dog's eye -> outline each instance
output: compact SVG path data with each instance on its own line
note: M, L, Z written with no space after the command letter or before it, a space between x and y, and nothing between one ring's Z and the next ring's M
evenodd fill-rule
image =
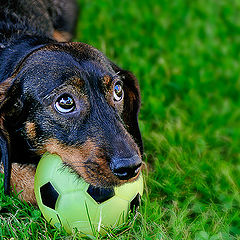
M75 104L74 100L71 96L67 94L64 94L60 96L55 103L55 106L56 110L60 112L61 113L68 113L73 111L74 110L76 105Z
M113 96L114 94L114 100L117 101L121 101L123 98L123 93L124 95L122 84L120 81L116 83L114 87L114 91Z

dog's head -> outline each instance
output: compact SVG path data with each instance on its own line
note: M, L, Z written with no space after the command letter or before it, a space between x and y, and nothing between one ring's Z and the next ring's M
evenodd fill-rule
M0 122L2 130L2 134L6 136L13 158L23 157L28 158L40 156L45 152L55 153L61 157L65 164L94 186L101 187L109 187L119 185L127 181L132 181L138 177L142 162L141 157L143 149L141 137L138 125L138 113L140 105L140 99L139 86L137 80L131 72L121 69L110 61L100 52L87 44L79 43L57 43L43 46L33 51L19 63L13 74L0 84ZM28 148L26 152L23 148Z

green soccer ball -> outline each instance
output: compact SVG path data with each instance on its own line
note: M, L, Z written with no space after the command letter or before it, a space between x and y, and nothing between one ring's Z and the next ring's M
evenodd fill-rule
M115 187L114 189L101 189L93 187L77 176L64 166L62 160L58 155L46 153L44 154L39 163L36 171L34 189L38 205L43 215L50 224L54 226L63 226L68 233L72 233L76 229L87 235L94 235L97 231L104 235L106 227L116 227L125 222L130 211L138 206L143 192L143 179L141 175L135 182L125 184L119 187Z

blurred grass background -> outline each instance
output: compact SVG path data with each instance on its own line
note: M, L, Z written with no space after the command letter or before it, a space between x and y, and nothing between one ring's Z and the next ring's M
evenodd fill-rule
M172 1L162 0L138 0L128 1L100 0L96 1L78 0L81 10L75 40L88 43L99 49L121 67L132 71L138 78L141 86L142 106L139 118L145 149L144 159L148 168L144 171L146 183L145 192L139 214L132 228L123 234L112 234L111 239L192 239L197 240L240 239L240 153L239 149L240 127L240 73L239 69L240 51L240 1L214 0L176 0ZM8 202L8 211L12 212L11 216L0 217L1 225L7 228L6 224L11 223L13 230L1 230L7 237L17 236L21 239L66 239L64 232L54 230L46 224L37 211L22 205L15 199L5 197L1 194L0 202Z
M130 70L136 75L140 82L142 97L142 108L140 114L140 123L145 149L145 159L149 170L146 178L147 192L143 200L142 218L133 230L139 239L152 239L164 237L168 239L227 239L240 238L240 153L239 149L240 127L240 78L239 74L240 32L240 1L208 0L184 1L180 0L168 1L164 0L130 1L125 0L119 1L107 0L109 1L79 1L82 8L82 12L79 23L76 40L86 42L100 49L111 59L122 67Z

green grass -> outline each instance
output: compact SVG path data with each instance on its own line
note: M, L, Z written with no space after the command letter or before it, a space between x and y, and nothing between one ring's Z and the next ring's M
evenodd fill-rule
M130 228L122 234L115 231L109 239L164 239L225 240L240 239L240 151L239 147L240 131L240 16L240 2L236 0L208 0L184 1L150 0L126 1L102 0L96 1L80 0L81 8L77 34L75 40L88 43L98 48L121 67L131 70L136 75L140 82L142 98L142 107L140 115L140 125L145 148L144 159L148 168L144 171L146 184L142 205L136 220L131 222ZM1 234L4 238L27 239L75 239L79 236L68 237L62 230L55 229L48 225L37 210L12 198L5 196L0 192L0 207L4 213L0 214Z

